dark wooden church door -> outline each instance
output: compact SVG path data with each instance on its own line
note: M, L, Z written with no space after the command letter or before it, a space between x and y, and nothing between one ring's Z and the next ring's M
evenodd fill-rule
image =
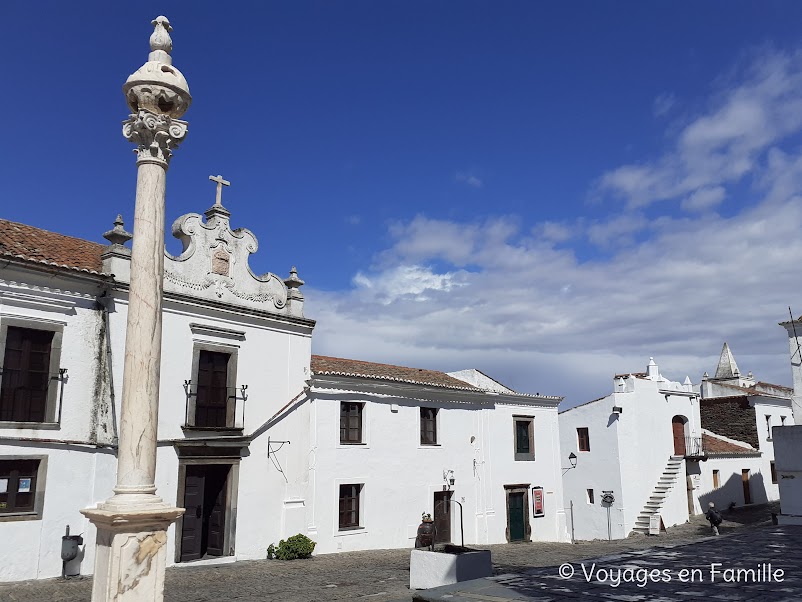
M221 556L225 554L224 550L226 507L226 486L230 465L189 465L186 469L184 504L186 511L183 517L181 540L181 562L200 559L205 556Z

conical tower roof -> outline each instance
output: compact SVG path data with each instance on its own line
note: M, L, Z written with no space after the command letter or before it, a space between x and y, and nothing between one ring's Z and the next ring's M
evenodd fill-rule
M733 355L727 343L725 342L722 349L721 354L714 378L719 379L735 378L741 375Z

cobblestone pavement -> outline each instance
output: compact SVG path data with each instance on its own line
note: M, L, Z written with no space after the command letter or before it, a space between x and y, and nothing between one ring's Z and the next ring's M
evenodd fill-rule
M251 561L212 566L188 566L169 568L166 574L166 602L259 601L302 602L363 599L368 602L410 601L413 593L408 590L409 576L409 550L380 550L318 556L306 561ZM575 544L533 543L489 546L493 557L495 574L523 573L537 567L545 567L629 551L633 553L659 545L676 545L696 542L709 536L709 527L702 517L694 517L690 523L673 528L658 537L632 537L626 540L585 542ZM91 589L91 577L65 581L58 579L6 584L0 584L0 602L89 602ZM769 508L765 506L734 512L722 526L722 533L745 533L747 541L769 530L770 519ZM797 557L796 566L802 568L802 558ZM553 576L556 568L543 574ZM738 548L733 553L742 554L745 550ZM720 537L720 543L730 538ZM607 592L617 593L608 587Z
M802 601L802 526L788 526L746 530L724 537L710 537L695 543L636 550L583 561L566 562L558 567L536 568L461 583L416 593L414 600L422 602L482 602L530 601L545 602L563 600L653 602L708 598L713 600L791 602Z

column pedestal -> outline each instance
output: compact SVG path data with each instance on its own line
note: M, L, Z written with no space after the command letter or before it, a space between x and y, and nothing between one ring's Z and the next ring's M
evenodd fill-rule
M95 569L92 596L93 602L163 602L166 556L167 528L184 513L184 509L171 507L165 504L164 508L153 508L137 510L113 511L99 508L87 509L81 511L97 528Z

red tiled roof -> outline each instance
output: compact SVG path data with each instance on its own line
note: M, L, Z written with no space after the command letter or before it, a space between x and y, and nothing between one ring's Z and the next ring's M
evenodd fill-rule
M702 435L704 450L710 454L755 454L759 452L745 444L737 444L718 437L712 434L704 433Z
M648 377L648 372L633 372L631 373L623 373L614 375L614 379L621 378L626 378L632 376L638 378L644 379Z
M101 273L102 269L101 255L104 249L104 245L48 231L11 221L0 219L0 255L11 256L62 267Z
M403 382L472 391L481 391L481 389L469 385L465 382L452 377L443 372L438 371L407 367L325 356L313 355L311 359L312 372L320 375L324 374L344 376L351 376Z

